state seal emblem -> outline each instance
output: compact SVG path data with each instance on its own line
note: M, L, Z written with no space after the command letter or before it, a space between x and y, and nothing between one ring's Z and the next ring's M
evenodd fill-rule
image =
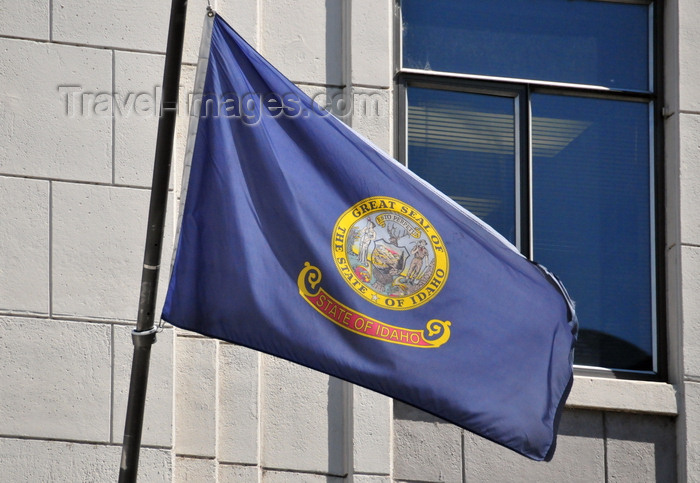
M449 266L447 250L438 232L418 210L399 200L387 197L371 197L358 202L339 217L332 233L331 252L339 273L351 288L364 299L379 307L392 310L408 310L425 304L438 294L447 281ZM429 319L423 328L395 326L370 316L342 303L323 287L321 270L307 261L298 276L297 283L300 295L321 315L343 329L368 338L415 348L439 348L450 340L451 321Z
M427 219L415 208L397 199L386 197L371 197L358 202L339 217L333 231L332 250L336 266L343 278L358 294L375 305L392 310L408 310L426 303L438 294L447 280L449 267L448 255L440 235Z

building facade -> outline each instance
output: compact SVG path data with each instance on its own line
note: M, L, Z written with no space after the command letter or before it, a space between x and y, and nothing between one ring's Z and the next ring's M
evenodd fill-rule
M307 482L700 481L700 305L695 301L700 284L700 63L700 4L687 0L565 2L561 0L537 0L525 11L514 1L490 2L495 11L452 11L450 3L383 0L217 0L211 5L279 70L347 124L489 221L529 256L541 257L578 298L566 276L583 296L578 299L582 336L574 385L561 422L557 451L551 463L535 463L461 429L389 398L273 357L165 326L153 348L139 472L140 481ZM0 469L3 481L114 481L119 469L143 251L170 1L101 3L96 0L4 0L0 5ZM175 154L162 266L168 268L174 241L189 112L206 0L189 1ZM573 224L559 212L542 209L554 205L573 210ZM160 306L169 273L161 272ZM557 262L578 259L585 262L559 268ZM572 236L559 247L561 226ZM583 10L556 13L563 3ZM596 276L576 278L598 267ZM464 169L463 159L478 160Z

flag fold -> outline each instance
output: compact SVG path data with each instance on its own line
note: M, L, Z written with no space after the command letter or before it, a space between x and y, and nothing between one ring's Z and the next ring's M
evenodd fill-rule
M213 21L203 93L197 100L198 118L178 242L162 318L175 326L272 354L396 398L539 461L552 458L557 421L572 381L572 353L577 327L573 306L560 283L544 269L526 259L500 235L386 155L323 109L269 64L217 15Z

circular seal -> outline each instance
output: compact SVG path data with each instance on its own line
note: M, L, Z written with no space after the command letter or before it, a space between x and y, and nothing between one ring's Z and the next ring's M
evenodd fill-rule
M371 197L358 202L339 217L334 228L332 242L332 251L337 269L346 282L361 296L375 305L392 310L408 310L425 304L439 293L447 280L449 264L446 248L439 234L428 220L413 207L397 199L386 197Z

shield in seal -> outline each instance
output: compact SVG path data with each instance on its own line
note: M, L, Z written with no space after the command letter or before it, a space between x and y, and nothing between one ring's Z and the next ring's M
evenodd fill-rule
M373 285L376 291L391 295L393 292L392 288L396 279L399 278L406 265L406 261L410 255L406 248L382 239L375 242L371 257L372 272L375 282Z

